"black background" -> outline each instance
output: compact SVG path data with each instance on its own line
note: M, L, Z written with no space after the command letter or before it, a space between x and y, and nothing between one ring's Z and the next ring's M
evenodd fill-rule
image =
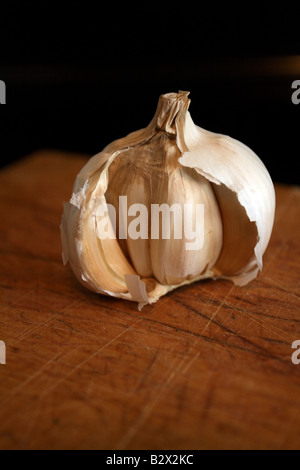
M148 124L154 113L159 95L170 91L189 90L192 101L190 111L195 123L209 130L230 135L250 146L266 164L275 182L300 183L298 174L300 106L291 103L292 82L300 77L300 17L294 6L257 6L244 4L240 7L196 2L169 3L92 3L75 1L68 3L11 1L1 7L0 26L1 53L0 68L0 79L5 81L7 90L7 104L0 107L0 145L1 165L6 165L37 149L52 148L95 154L111 141Z

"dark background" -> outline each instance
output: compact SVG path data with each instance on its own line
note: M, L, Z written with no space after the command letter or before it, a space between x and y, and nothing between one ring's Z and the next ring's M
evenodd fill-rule
M12 2L1 7L0 28L1 51L0 66L0 79L5 81L7 89L7 104L0 108L1 139L0 144L1 165L6 165L37 149L52 148L95 154L111 141L147 125L154 113L159 95L170 91L189 90L192 101L190 111L195 123L209 130L230 135L250 146L266 164L275 182L300 183L298 174L300 106L291 104L292 82L300 77L300 17L294 6L246 6L229 10L228 3L221 8L216 2L209 9L206 4L197 2L124 4L74 1L70 4L49 2Z

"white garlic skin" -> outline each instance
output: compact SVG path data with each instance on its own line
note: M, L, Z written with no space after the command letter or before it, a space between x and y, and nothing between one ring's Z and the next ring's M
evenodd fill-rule
M188 111L190 102L187 91L161 95L155 116L149 126L112 143L88 162L77 177L71 202L66 204L61 226L64 262L69 262L77 278L87 287L96 292L139 302L140 306L154 302L160 297L176 287L206 278L226 278L238 285L244 285L256 277L258 270L262 268L262 257L266 249L272 232L275 210L275 192L269 173L259 158L245 145L229 137L207 131L194 124ZM144 204L150 213L151 204L205 204L205 235L203 248L197 252L185 250L185 239L155 240L151 239L101 240L97 235L97 209L106 207L107 203L114 205L118 213L118 198L127 195L128 205L139 203Z
M252 150L242 143L228 136L213 133L196 126L193 122L189 112L187 112L183 131L184 137L184 144L190 149L182 154L179 161L183 166L195 169L199 174L203 175L212 183L223 217L223 231L224 241L221 256L217 263L216 272L219 276L231 279L235 284L244 285L256 277L258 270L262 270L262 258L268 245L273 228L275 213L275 190L270 176L264 164Z

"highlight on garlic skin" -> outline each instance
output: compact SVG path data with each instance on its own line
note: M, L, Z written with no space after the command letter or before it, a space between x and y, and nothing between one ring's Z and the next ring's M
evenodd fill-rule
M262 258L268 244L273 227L275 208L275 192L269 173L255 153L242 143L227 136L207 131L195 125L188 110L190 103L189 92L161 94L154 117L148 126L110 144L103 151L91 158L77 176L70 202L65 204L61 227L64 265L69 263L78 280L89 289L98 293L139 302L140 309L144 304L156 302L161 296L178 287L203 279L227 279L240 286L245 285L257 276L258 270L262 270Z

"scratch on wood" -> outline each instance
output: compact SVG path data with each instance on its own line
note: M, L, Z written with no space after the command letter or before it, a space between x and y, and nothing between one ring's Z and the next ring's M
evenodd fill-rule
M201 333L201 335L203 335L209 326L213 321L216 316L221 308L224 304L227 299L231 293L235 286L233 284L226 295L209 320Z
M63 382L68 378L75 372L79 370L80 368L86 364L97 355L105 349L122 336L122 335L142 321L142 319L139 319L139 320L130 326L126 328L120 333L113 338L104 345L91 354L84 360L71 369L69 373L59 380L55 382L54 386L50 388L50 392L51 391L56 388L59 384Z
M288 289L277 281L273 281L275 280L270 278L271 277L264 276L264 279L268 281L273 285L275 286L282 291L300 300L300 295L293 293L295 292Z
M116 445L115 449L126 449L133 438L137 433L140 428L144 423L157 403L163 396L166 391L169 387L174 378L176 378L183 364L184 364L185 358L180 361L178 366L172 370L166 379L165 382L160 391L160 393L157 393L153 400L146 404L144 408L137 419L127 431L126 433Z

